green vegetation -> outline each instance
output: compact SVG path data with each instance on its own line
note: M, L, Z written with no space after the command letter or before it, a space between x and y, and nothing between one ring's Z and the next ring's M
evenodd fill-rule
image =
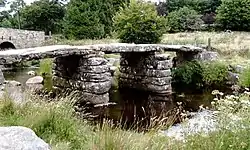
M185 63L181 66L173 70L173 82L174 86L178 88L180 87L185 88L189 88L198 89L201 87L206 87L210 88L210 89L223 87L227 79L228 74L228 70L226 65L224 63L218 62L213 62L205 63L194 61L190 62Z
M116 33L121 42L130 43L139 43L141 44L156 43L160 41L160 38L163 34L163 29L164 19L158 16L155 8L153 4L148 3L138 2L134 0L131 0L130 4L123 9L118 13L116 15L114 18L114 24Z
M176 150L211 149L246 149L250 148L248 132L249 133L250 110L249 105L249 93L247 91L239 96L230 95L222 96L219 91L217 96L220 101L213 102L213 109L219 110L218 117L218 127L220 130L212 132L207 135L199 133L193 136L187 137L186 142L178 141L165 137L161 133L153 131L139 133L132 130L124 130L120 127L116 127L107 121L101 126L99 124L95 125L90 125L87 121L76 118L77 114L76 115L72 109L72 99L67 98L62 101L48 102L34 97L30 97L27 103L22 105L16 104L7 97L0 101L0 125L3 126L15 125L28 127L35 131L37 135L52 145L52 149L73 150L92 150L90 149L102 150L106 149L119 150L127 149L134 150L145 150L143 149L158 150L171 149Z
M245 69L244 70L240 75L239 78L239 84L244 87L250 87L250 68L249 67Z
M189 31L200 30L203 23L202 19L201 21L201 16L194 10L188 8L188 7L185 7L181 8L168 14L167 19L167 31L170 32L178 32Z
M201 14L203 14L207 12L215 12L215 11L220 4L221 4L221 0L168 0L168 5L169 9L168 11L170 12L175 11L181 8L186 7L187 7L196 11L200 13Z
M51 91L53 86L52 77L52 59L43 59L41 60L40 61L39 68L37 72L38 75L43 76L44 80L44 87L47 91Z
M68 5L66 14L65 18L64 29L64 34L67 38L72 39L99 39L111 34L113 27L112 17L120 6L122 6L122 1L117 1L109 0L104 2L97 0L71 0Z
M216 16L218 23L220 23L222 25L222 29L227 29L239 31L250 31L250 0L223 0L221 5L218 7L217 12L217 16Z
M207 63L202 63L201 65L203 69L202 74L202 79L204 83L206 86L217 87L219 86L220 87L224 86L226 82L228 74L228 70L227 65L223 64L225 63L217 62L209 62Z
M201 65L196 61L191 61L193 62L188 62L177 68L172 71L173 83L175 87L185 87L198 88L202 86L203 85L202 74L202 70L203 72Z
M53 64L52 59L42 59L41 61L40 59L39 71L38 69L38 74L42 76L52 76L52 62Z

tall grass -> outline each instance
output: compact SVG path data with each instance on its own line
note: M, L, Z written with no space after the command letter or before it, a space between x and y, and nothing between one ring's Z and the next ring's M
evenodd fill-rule
M40 60L39 68L38 73L40 75L46 75L51 76L52 74L52 59L48 58L46 59L44 59Z
M146 133L141 132L141 133L131 130L125 130L120 127L114 126L111 121L106 121L102 126L98 124L93 126L86 121L77 118L72 108L71 100L73 99L67 98L61 101L56 101L48 103L44 101L40 98L38 99L32 96L27 103L21 105L17 104L7 97L0 101L0 126L6 126L15 125L28 127L35 131L36 134L52 146L52 149L69 150L67 149L78 150L143 150L147 149L154 150L164 150L168 149L185 150L201 149L208 150L220 149L224 150L229 149L249 149L250 147L249 128L242 128L242 126L249 127L250 117L250 108L240 108L235 115L240 116L241 120L232 128L227 128L232 120L228 115L234 113L230 109L224 113L221 113L219 120L222 128L218 131L205 136L201 134L188 137L186 142L177 141L170 139L155 131L150 131Z

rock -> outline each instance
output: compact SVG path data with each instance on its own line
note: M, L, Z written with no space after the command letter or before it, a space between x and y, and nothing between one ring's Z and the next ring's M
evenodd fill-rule
M31 76L35 76L36 74L36 72L34 71L30 71L26 73Z
M85 92L96 94L102 94L108 92L111 87L111 79L110 81L102 82L85 82L77 81L69 80L69 84L75 89L77 89L81 90Z
M4 83L5 79L2 71L0 68L0 85Z
M199 60L202 61L214 61L218 59L219 58L219 54L216 52L208 51L204 51L200 53L198 53L198 54L194 56L194 58Z
M51 149L50 146L41 139L35 134L35 132L28 128L19 126L14 126L10 127L0 127L0 149L3 150L49 150Z
M227 84L228 84L232 85L237 83L239 80L239 74L235 73L229 71L228 74L228 80Z
M161 132L165 135L171 138L173 138L177 140L184 140L185 142L185 139L187 136L196 134L201 133L207 134L211 132L216 131L217 129L216 127L218 123L216 121L214 112L208 110L204 110L204 111L199 112L194 115L193 118L190 119L183 123L177 124L171 127L168 130Z
M99 66L81 66L79 67L80 71L80 72L87 73L100 73L98 74L104 73L109 71L109 67L111 66L107 65L101 65Z
M90 93L78 91L77 93L75 90L76 93L74 97L76 98L76 101L80 103L83 102L85 103L88 102L92 104L107 104L109 101L109 93L99 94L101 95L97 94Z
M94 58L85 59L81 59L79 65L82 66L80 65L87 66L93 66L106 65L108 61L106 59L99 57L92 57Z
M13 87L17 86L21 86L21 83L17 81L13 80L9 80L11 81L5 81L5 84L8 86Z
M119 65L120 61L120 59L118 58L107 58L108 63L112 65L112 66L116 66Z
M244 71L244 67L240 65L236 65L234 68L237 74L238 73L242 73Z
M111 66L110 69L110 70L112 77L117 69L117 67L115 66Z
M44 80L42 76L37 76L30 78L26 81L26 85L35 84L42 84Z

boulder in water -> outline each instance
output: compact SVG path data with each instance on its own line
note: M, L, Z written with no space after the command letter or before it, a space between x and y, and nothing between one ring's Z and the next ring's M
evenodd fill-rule
M26 85L38 84L42 84L44 80L42 76L37 76L30 78L26 81Z
M50 150L50 146L41 139L35 134L35 132L28 128L19 126L13 126L11 127L0 127L0 149L3 150Z
M13 80L9 80L11 81L5 81L4 83L8 86L13 87L17 86L21 86L21 83L17 81Z
M31 76L35 76L36 74L36 72L34 71L30 71L26 73Z

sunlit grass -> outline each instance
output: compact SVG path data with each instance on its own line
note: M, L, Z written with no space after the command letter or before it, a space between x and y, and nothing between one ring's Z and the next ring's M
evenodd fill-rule
M55 101L49 103L40 98L32 96L27 103L21 105L14 103L10 98L6 97L0 101L0 126L24 126L30 128L35 131L36 134L52 146L52 149L61 150L66 150L70 149L75 150L135 150L143 150L147 149L154 150L159 150L174 149L178 150L209 149L246 149L250 148L249 137L248 135L250 132L247 128L240 128L245 125L249 127L250 117L250 108L239 109L234 115L240 116L241 120L237 122L238 126L233 127L229 129L225 127L233 120L228 116L234 112L229 110L224 113L222 112L218 119L221 127L217 132L214 132L207 135L199 134L187 137L187 141L184 143L181 141L176 141L165 136L157 130L151 130L148 132L138 132L135 130L126 130L119 126L113 124L112 121L104 121L104 124L91 125L88 121L77 118L73 110L73 99L69 98L61 99L55 99Z

